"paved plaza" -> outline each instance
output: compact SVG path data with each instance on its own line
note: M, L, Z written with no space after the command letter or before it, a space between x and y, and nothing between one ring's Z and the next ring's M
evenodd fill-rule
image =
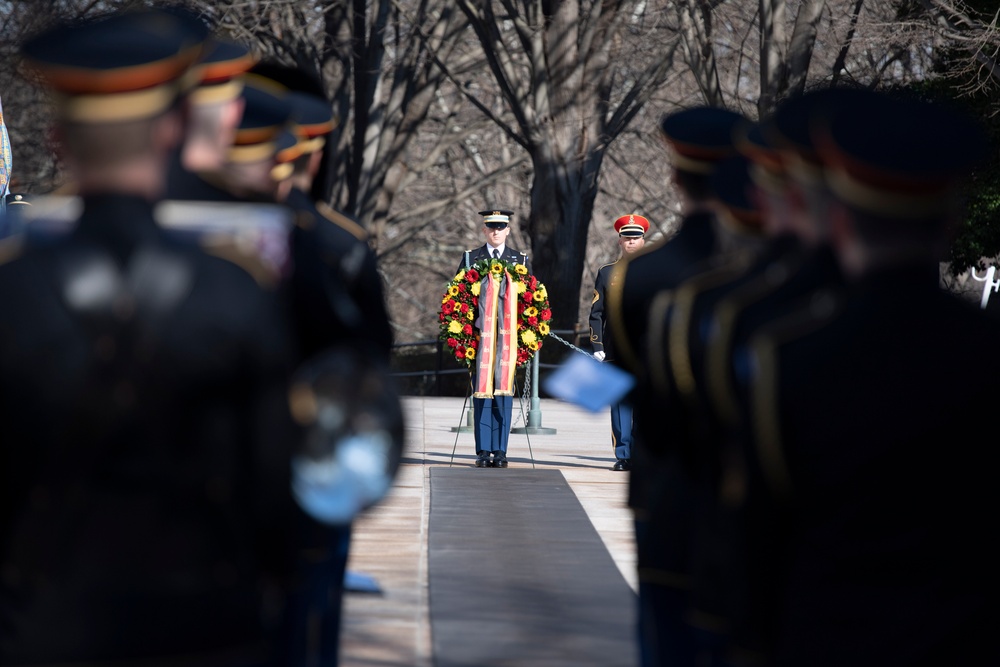
M382 593L348 593L345 598L341 659L342 667L430 667L434 664L429 606L428 565L428 533L430 498L430 469L437 467L467 467L471 474L503 476L507 469L474 469L475 452L472 433L452 430L464 423L462 398L404 398L407 420L407 438L405 458L394 487L383 502L356 522L348 570L374 577ZM614 461L611 444L610 419L607 412L592 414L554 399L541 399L541 427L555 430L556 434L511 434L508 456L511 469L531 469L533 453L535 469L560 471L576 496L628 585L636 590L635 552L630 513L626 505L628 474L609 470ZM514 429L524 426L515 400ZM454 463L449 463L458 435Z

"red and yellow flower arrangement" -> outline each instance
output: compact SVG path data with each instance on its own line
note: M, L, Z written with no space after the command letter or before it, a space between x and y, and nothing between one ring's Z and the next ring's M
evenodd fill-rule
M546 288L535 276L529 274L526 266L499 259L484 259L476 262L469 268L461 270L448 284L443 296L439 319L441 332L439 336L456 359L473 369L480 343L480 334L475 325L479 314L479 297L488 273L509 276L517 303L517 365L521 366L527 363L542 346L543 340L550 332L550 322L552 315Z

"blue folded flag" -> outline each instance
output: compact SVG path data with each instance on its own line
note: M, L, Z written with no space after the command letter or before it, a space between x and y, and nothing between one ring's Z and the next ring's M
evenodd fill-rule
M579 354L575 354L555 370L543 383L543 389L552 396L596 413L621 400L635 384L634 376L611 364L599 362L590 357Z

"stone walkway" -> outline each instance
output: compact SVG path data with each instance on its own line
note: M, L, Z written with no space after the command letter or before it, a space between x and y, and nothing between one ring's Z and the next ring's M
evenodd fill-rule
M344 667L433 667L430 621L428 614L427 537L429 501L429 471L432 466L448 466L457 437L452 429L462 423L462 398L404 398L407 420L407 439L405 459L392 491L382 503L356 522L348 569L375 577L382 594L348 593L345 602L340 665ZM538 435L511 434L508 456L511 468L532 467L528 439L536 468L560 470L584 508L629 585L636 588L634 539L626 500L628 475L609 470L614 461L611 445L610 420L608 413L593 414L551 399L541 399L542 427L556 429L556 434ZM459 433L453 466L472 466L475 458L472 433ZM524 425L515 401L514 428ZM482 469L483 475L504 475L504 469Z

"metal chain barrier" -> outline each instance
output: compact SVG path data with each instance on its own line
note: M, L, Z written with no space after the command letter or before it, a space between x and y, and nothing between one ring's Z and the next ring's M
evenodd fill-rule
M548 337L553 338L559 342L575 351L585 355L591 358L595 358L592 354L587 352L563 339L551 331L548 335Z
M554 339L575 351L591 358L595 359L594 355L565 340L551 331L547 336ZM526 367L524 387L521 395L522 404L526 401L530 401L531 395L531 373ZM527 428L527 424L524 421L524 414L518 413L516 421L511 425L516 428L519 424Z

